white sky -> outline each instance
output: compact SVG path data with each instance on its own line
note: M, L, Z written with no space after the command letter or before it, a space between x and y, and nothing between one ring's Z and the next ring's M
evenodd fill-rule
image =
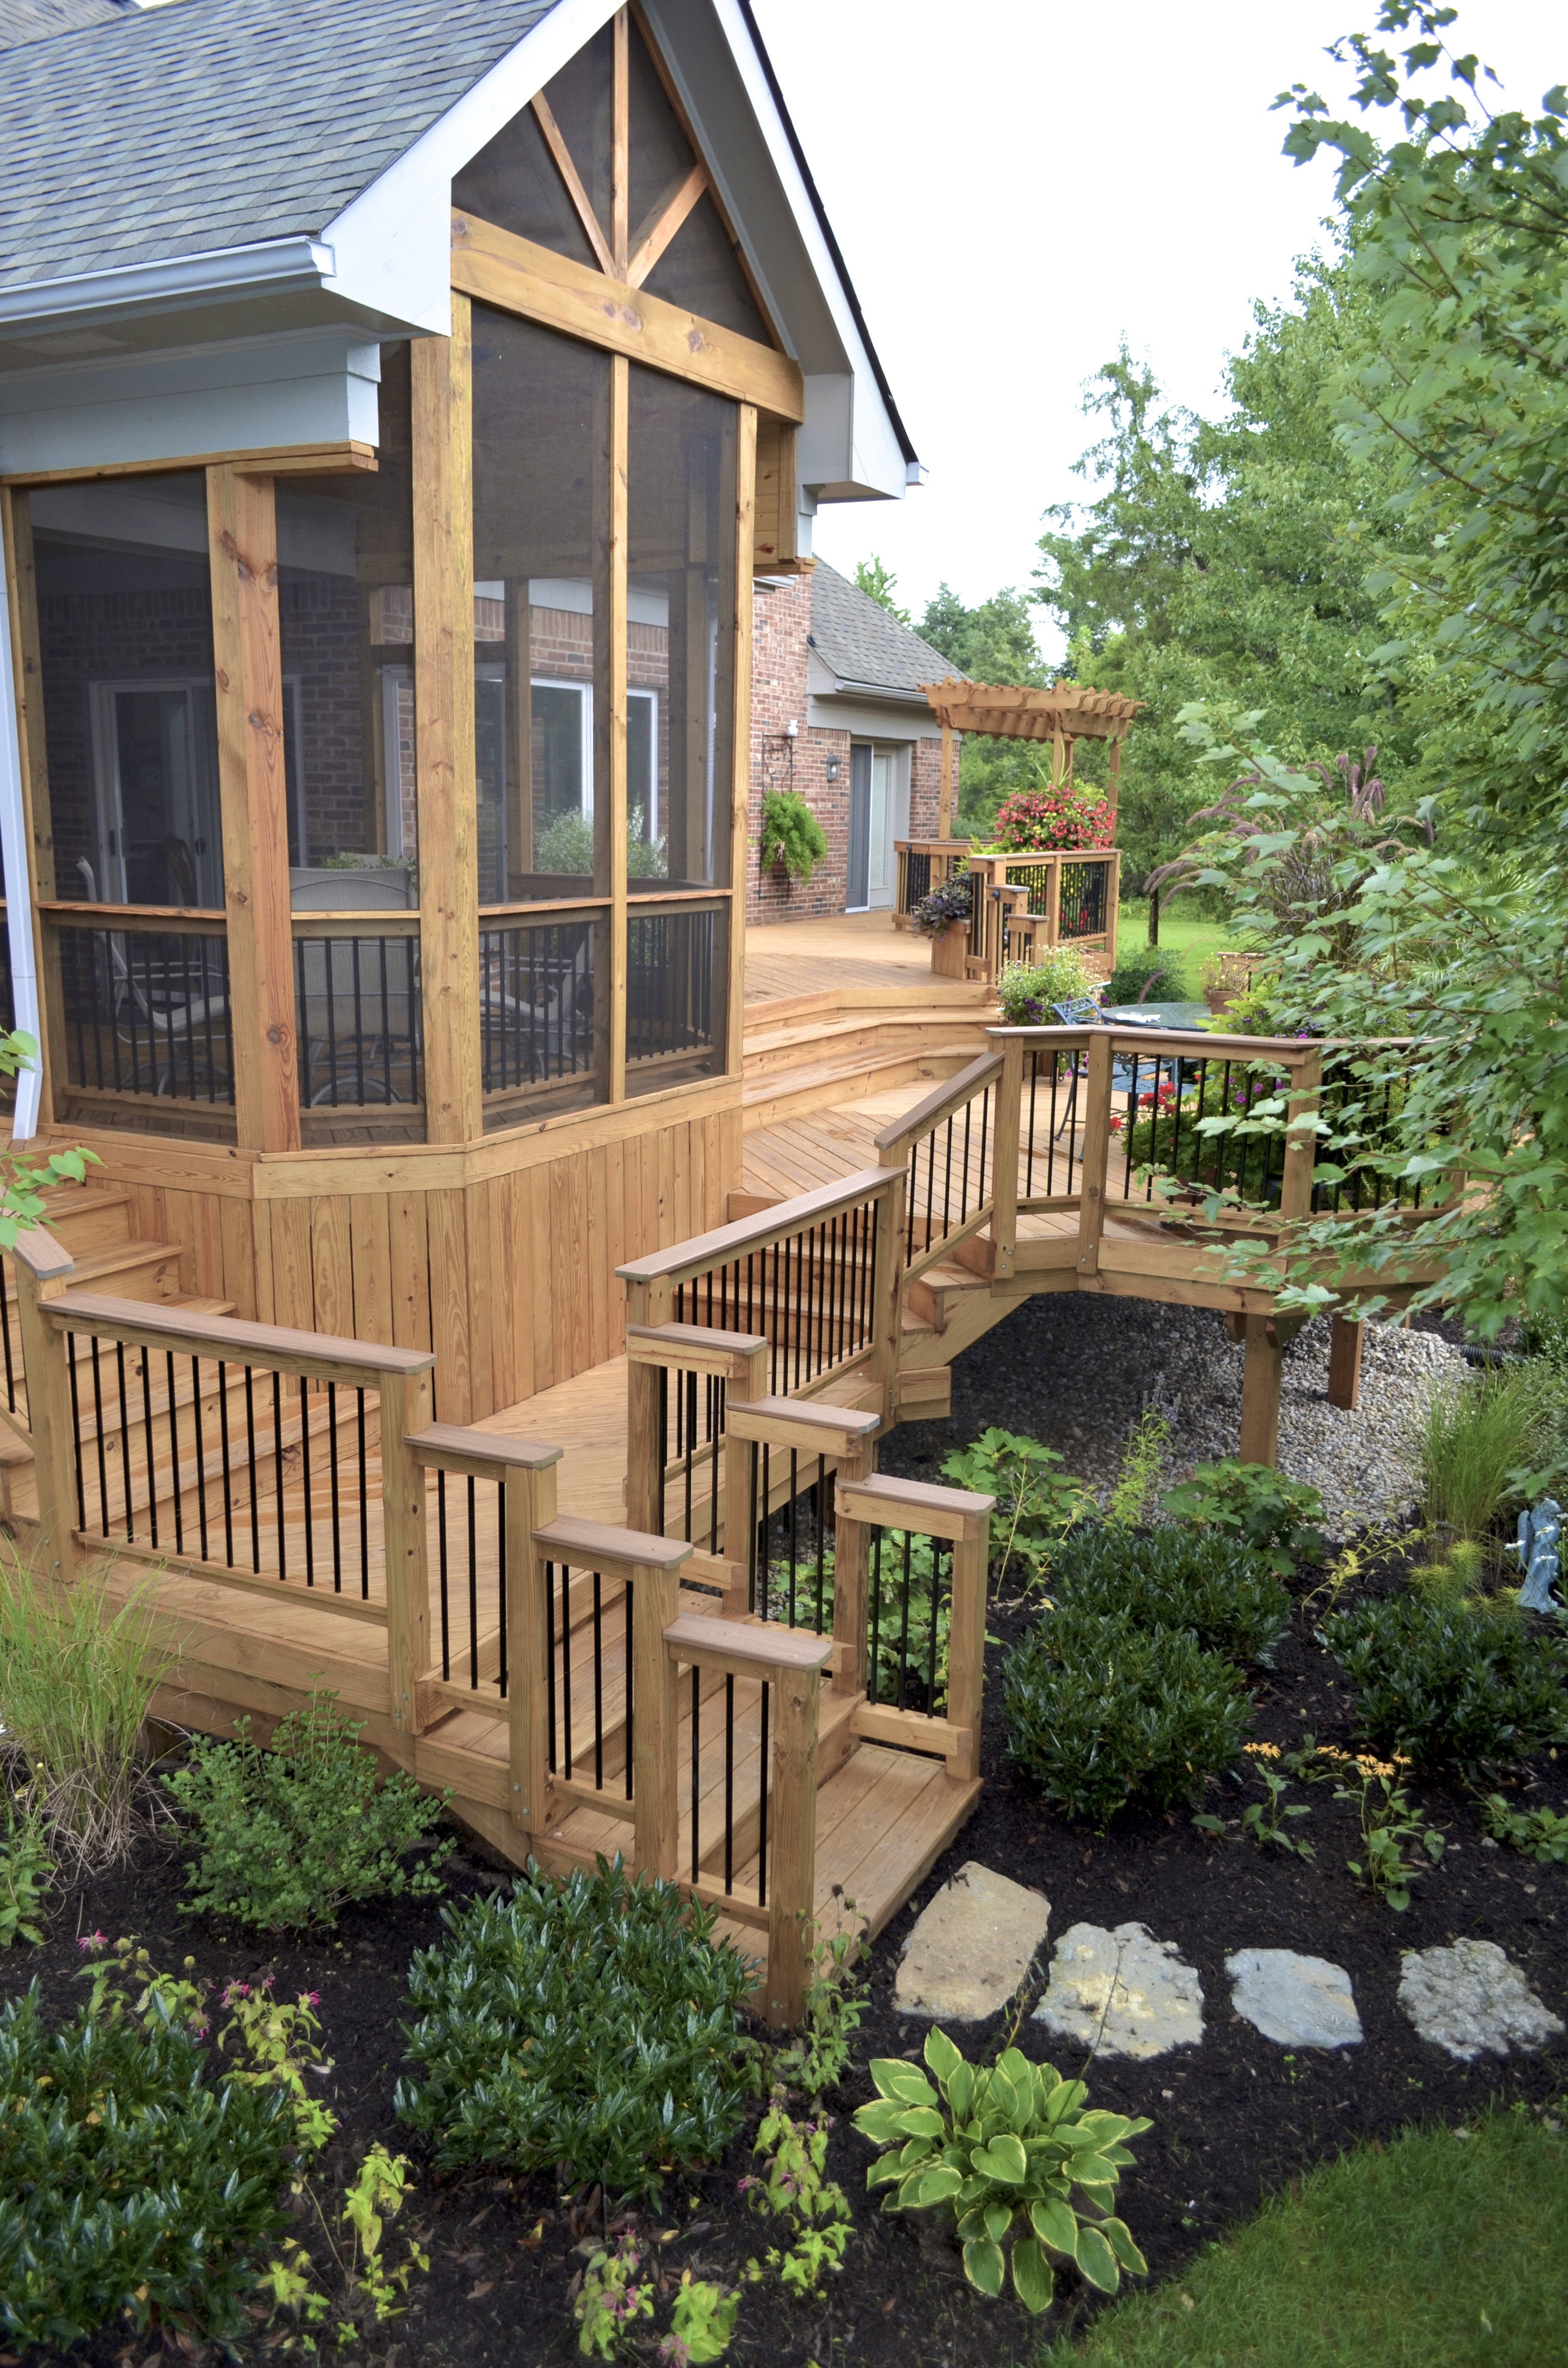
M1290 82L1306 81L1339 110L1349 79L1323 51L1337 34L1375 23L1374 0L1128 0L1091 8L999 0L755 0L756 15L892 385L929 480L903 502L826 507L816 518L815 549L844 572L875 551L899 576L899 599L917 615L943 577L970 603L1031 577L1041 510L1083 490L1071 467L1091 437L1079 407L1083 386L1125 336L1134 356L1149 359L1170 398L1200 408L1214 403L1224 353L1244 340L1254 301L1288 295L1293 257L1318 243L1333 189L1330 163L1299 169L1278 153L1290 118L1268 104ZM1568 29L1559 0L1470 0L1449 39L1495 68L1510 103L1534 112L1542 91L1568 74Z

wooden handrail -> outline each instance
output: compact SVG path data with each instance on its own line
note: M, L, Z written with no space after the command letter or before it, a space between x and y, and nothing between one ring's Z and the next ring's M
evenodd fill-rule
M716 1377L744 1387L750 1383L754 1359L766 1354L768 1345L766 1337L680 1323L653 1326L630 1324L625 1327L628 1363L674 1368Z
M86 1292L67 1292L44 1302L43 1313L55 1329L111 1338L226 1362L257 1365L302 1377L378 1388L384 1383L430 1373L436 1363L435 1353L205 1315L192 1315L181 1308Z
M687 1612L672 1622L663 1633L671 1660L770 1681L781 1676L826 1668L834 1656L834 1639L800 1629L791 1630L779 1623L740 1622Z
M562 1516L533 1531L534 1544L550 1559L580 1568L675 1571L692 1554L693 1547L688 1542Z
M1010 1027L1006 1025L987 1026L986 1034L1000 1042L1017 1042L1027 1048L1059 1051L1081 1049L1092 1042L1108 1040L1115 1051L1156 1051L1191 1058L1271 1060L1281 1065L1298 1066L1326 1049L1323 1040L1244 1037L1214 1034L1203 1030L1186 1030L1119 1027L1113 1022L1104 1026L1075 1027L1061 1026Z
M911 1111L879 1133L873 1139L876 1149L882 1155L906 1148L911 1142L933 1130L950 1113L961 1109L991 1078L1001 1076L1004 1056L998 1053L983 1053L945 1084L940 1084Z
M872 1474L861 1479L838 1481L835 1492L836 1508L846 1517L882 1526L913 1530L923 1534L960 1541L984 1539L996 1499L992 1496L916 1482L894 1475Z
M19 1260L35 1281L41 1282L55 1280L74 1271L74 1262L70 1253L43 1225L21 1228L17 1234L12 1251L13 1259Z
M541 1471L561 1462L564 1450L559 1446L453 1425L435 1424L403 1439L417 1465L504 1484L511 1474Z
M618 1267L617 1276L633 1285L665 1281L677 1284L743 1256L769 1247L835 1212L901 1184L902 1171L871 1167L787 1201L773 1209Z
M165 907L83 904L62 900L38 900L36 910L54 926L93 927L119 933L134 934L141 932L162 935L186 933L222 935L226 932L227 914L222 908Z

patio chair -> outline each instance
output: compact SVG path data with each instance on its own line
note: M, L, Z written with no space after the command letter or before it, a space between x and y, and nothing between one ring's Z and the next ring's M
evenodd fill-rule
M585 929L573 960L556 967L553 979L533 996L509 993L506 982L506 958L504 952L494 957L481 981L481 1029L523 1039L528 1082L571 1073L582 1065L577 1057L584 1031L591 1025L592 999L591 931ZM514 969L513 985L521 984L520 964Z
M127 957L123 934L106 931L101 941L107 951L110 1009L117 1033L132 1055L133 1091L138 1090L142 1046L138 1040L139 1029L153 1045L155 1098L172 1092L181 1056L192 1079L199 1068L210 1086L232 1080L228 1064L212 1058L218 1044L229 1050L229 1001L227 992L202 993L180 978L170 956L162 956L157 965L148 962L140 980Z

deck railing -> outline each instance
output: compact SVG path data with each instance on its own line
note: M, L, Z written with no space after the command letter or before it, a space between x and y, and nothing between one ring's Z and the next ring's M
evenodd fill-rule
M966 862L971 844L964 839L913 839L895 842L896 879L893 916L894 927L908 928L915 906Z
M1039 950L1064 943L1101 949L1115 964L1120 853L1113 849L971 854L967 869L972 884L969 949L974 974L994 983L1008 962L1032 960Z

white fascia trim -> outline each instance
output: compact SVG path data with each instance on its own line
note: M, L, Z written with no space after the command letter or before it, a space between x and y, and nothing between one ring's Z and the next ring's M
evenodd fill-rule
M818 217L736 0L710 0L733 55L754 114L850 364L854 380L854 442L857 448L869 441L879 462L886 458L889 465L855 471L863 482L903 486L907 464L883 403L870 359L848 304L837 268L824 237Z
M277 293L323 286L335 276L336 263L332 245L312 236L301 235L83 274L74 274L0 289L0 324L17 325L219 294Z
M433 334L449 334L450 326L449 185L453 177L570 61L615 11L616 0L558 0L551 11L324 229L337 256L337 293Z

